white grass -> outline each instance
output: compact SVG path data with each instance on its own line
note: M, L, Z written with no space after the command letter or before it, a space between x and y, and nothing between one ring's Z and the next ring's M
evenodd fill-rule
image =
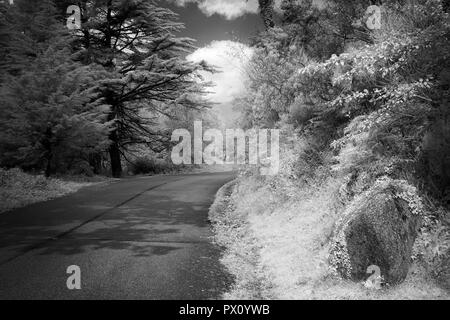
M324 182L314 187L293 187L281 180L266 181L253 177L241 177L232 185L226 186L227 192L221 191L217 197L216 202L211 211L219 245L224 245L227 249L222 261L236 277L236 284L224 297L230 299L250 299L257 297L279 299L449 299L450 295L434 283L419 266L413 265L405 282L396 287L377 291L364 288L362 284L342 280L333 272L328 263L329 240L338 216L339 211L335 202L335 195L342 182L336 178L329 178ZM289 192L284 188L295 188ZM286 194L295 194L287 197Z
M25 173L18 169L14 169L8 170L0 169L0 213L24 206L30 204L55 198L74 192L85 186L92 185L92 182L78 182L52 178L48 179L41 175L33 175Z

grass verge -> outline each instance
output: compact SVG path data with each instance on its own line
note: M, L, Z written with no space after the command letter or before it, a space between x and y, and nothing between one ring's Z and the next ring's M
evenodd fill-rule
M210 217L215 233L215 241L226 248L222 261L236 280L230 291L222 297L226 299L450 299L449 292L440 287L436 283L418 263L414 263L406 280L400 285L380 290L366 289L363 284L344 280L337 276L328 263L329 242L340 212L334 196L343 182L336 178L328 178L318 185L299 188L274 180L269 182L258 177L250 176L240 178L224 186L217 194L216 199L210 210Z
M96 177L87 179L81 176L73 177L50 178L46 178L42 175L32 175L24 172L19 169L14 169L6 170L0 168L0 213L28 205L34 203L56 198L67 194L75 192L81 188L87 186L106 180L104 178Z
M259 251L258 245L255 238L251 236L248 223L245 216L236 210L232 197L236 186L236 180L228 183L221 188L216 195L215 200L209 211L209 218L213 225L215 243L225 248L225 253L222 257L221 261L235 278L235 281L230 291L223 296L224 299L239 299L243 300L252 299L266 299L270 298L270 290L266 285L269 283L264 278L265 274L261 269Z

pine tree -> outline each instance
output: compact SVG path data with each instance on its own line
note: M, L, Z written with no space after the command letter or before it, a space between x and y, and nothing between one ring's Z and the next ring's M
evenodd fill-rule
M200 84L198 71L208 69L206 65L186 61L184 55L193 49L193 40L186 38L178 38L174 35L184 26L177 22L177 16L169 10L156 6L153 1L141 0L97 0L95 1L81 1L82 19L82 29L77 34L77 41L73 44L79 51L79 60L86 64L95 63L101 65L109 74L108 79L100 82L95 88L109 107L108 120L114 123L110 136L111 143L109 150L113 176L118 177L122 173L121 158L134 144L144 144L152 148L155 143L161 142L162 134L152 129L152 120L143 114L164 114L166 108L175 106L196 109L208 107L202 96L204 92L204 85Z
M52 2L48 0L40 1L17 0L13 6L4 8L3 14L1 39L5 45L2 52L5 58L4 63L0 65L4 78L0 88L0 165L9 167L19 166L25 169L45 170L47 176L57 170L67 170L74 161L88 158L91 153L107 147L109 129L99 95L90 87L97 81L105 78L107 74L94 66L85 66L72 60L72 49L69 45L70 37Z
M0 42L1 46L0 53L0 69L3 77L7 74L14 75L19 75L21 71L26 69L35 58L47 48L49 41L57 37L62 37L64 30L62 21L58 19L58 12L54 5L52 0L15 0L12 5L6 4L0 4Z
M74 161L87 159L89 154L108 147L108 124L105 120L106 116L106 109L97 98L96 93L89 87L98 75L91 67L85 67L75 63L70 59L70 50L59 47L60 43L51 46L34 61L27 70L17 77L10 77L8 82L1 87L0 110L0 126L2 134L0 136L1 165L9 167L19 166L25 169L45 170L46 177L57 171L66 171Z

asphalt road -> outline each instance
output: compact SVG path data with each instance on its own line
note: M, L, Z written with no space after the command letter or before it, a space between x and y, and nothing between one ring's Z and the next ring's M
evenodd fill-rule
M220 249L211 243L211 230L207 218L209 208L218 189L233 178L233 173L212 173L175 176L159 176L135 178L85 188L74 194L53 200L32 205L0 215L0 299L217 299L232 281L220 263ZM68 290L66 283L68 277L67 266L78 265L81 271L81 289Z

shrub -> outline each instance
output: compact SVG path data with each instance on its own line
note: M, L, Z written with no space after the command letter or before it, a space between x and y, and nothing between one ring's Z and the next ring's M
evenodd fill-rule
M145 156L146 157L139 157L134 160L131 165L131 170L134 175L140 174L156 174L167 173L175 171L175 167L171 164L164 160L156 159Z

